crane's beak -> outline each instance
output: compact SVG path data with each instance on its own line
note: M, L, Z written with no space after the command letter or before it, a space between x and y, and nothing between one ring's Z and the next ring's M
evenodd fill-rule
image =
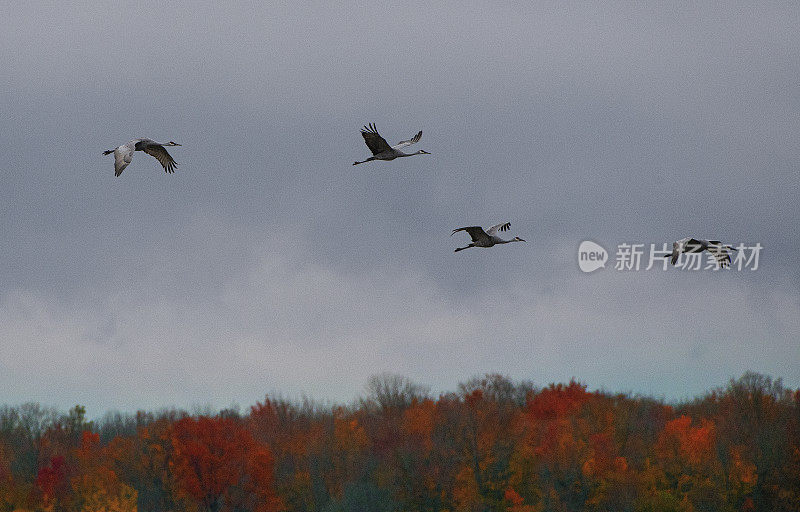
M420 150L422 154L432 154L428 152L423 150Z
M182 144L179 144L172 141L170 141L170 144L174 146L182 146Z

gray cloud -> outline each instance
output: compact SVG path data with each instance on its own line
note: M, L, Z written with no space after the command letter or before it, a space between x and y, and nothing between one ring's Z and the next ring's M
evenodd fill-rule
M0 136L0 343L2 362L0 401L87 402L97 408L249 402L272 390L345 400L358 393L368 374L391 369L443 390L476 373L496 371L544 381L579 377L594 385L680 397L698 393L748 369L763 371L800 386L798 342L799 248L790 226L797 225L799 119L797 11L777 6L660 7L613 4L560 8L507 3L488 10L477 4L376 4L203 7L184 4L113 8L83 4L54 13L46 5L10 10L0 21L1 115L6 122ZM658 272L579 274L574 261L579 241L660 243L691 235L765 245L760 271L715 273ZM138 136L177 141L178 173L167 177L149 156L140 154L117 180L103 151ZM373 120L391 142L425 131L419 146L433 155L352 167L351 162L368 155L357 128ZM531 243L451 254L464 240L447 236L454 227L505 221Z

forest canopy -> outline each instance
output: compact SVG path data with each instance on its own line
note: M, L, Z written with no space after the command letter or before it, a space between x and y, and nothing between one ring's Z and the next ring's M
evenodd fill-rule
M646 397L589 390L577 381L540 387L494 374L468 380L454 392L433 396L426 388L394 374L371 377L364 397L350 405L323 405L308 401L296 402L268 396L244 412L232 409L199 415L177 410L128 414L112 412L91 422L80 404L65 413L33 403L0 407L0 511L332 511L637 511L800 511L800 393L765 375L750 373L689 402L671 403Z

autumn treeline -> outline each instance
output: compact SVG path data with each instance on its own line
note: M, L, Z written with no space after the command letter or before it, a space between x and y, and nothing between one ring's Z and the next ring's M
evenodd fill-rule
M691 402L671 405L651 398L589 391L576 381L539 388L492 374L460 385L459 391L435 397L400 376L384 375L370 379L367 396L354 405L334 407L267 398L244 414L231 410L199 416L176 411L130 415L108 414L99 422L88 422L80 405L63 415L34 404L0 408L0 511L314 511L639 511L800 511L800 393L766 376L751 373Z

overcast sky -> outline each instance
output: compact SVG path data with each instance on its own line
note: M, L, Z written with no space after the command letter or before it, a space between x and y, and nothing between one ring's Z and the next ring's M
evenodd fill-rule
M442 392L473 376L493 371L540 385L577 378L593 389L647 394L675 401L700 394L752 369L800 387L800 143L800 9L793 5L717 5L498 3L454 2L248 4L144 3L133 5L0 2L0 403L39 402L65 409L80 402L95 416L109 409L249 405L269 394L347 402L361 395L369 375L390 371ZM660 244L690 236L764 246L757 271L613 270L618 243ZM103 152L139 136L184 144L169 150L179 165L174 175L165 174L156 160L141 152L118 179ZM358 128L372 121L391 144L424 130L416 147L432 154L352 166L369 155ZM452 253L469 239L452 228L506 222L528 242ZM611 253L607 268L585 275L577 266L577 247L583 239L598 242Z

